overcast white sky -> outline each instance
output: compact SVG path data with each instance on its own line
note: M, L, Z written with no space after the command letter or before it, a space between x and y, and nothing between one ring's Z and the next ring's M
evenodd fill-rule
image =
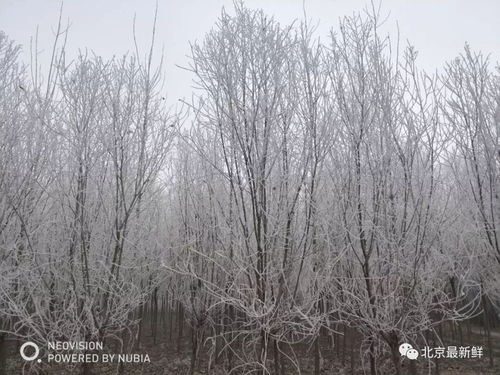
M465 42L469 42L474 49L490 54L493 61L500 61L500 0L383 0L383 14L391 13L386 28L394 30L397 20L402 41L409 40L419 52L420 66L431 71L438 68L462 51ZM63 20L69 20L71 24L68 40L69 55L75 55L79 49L89 48L106 58L133 50L132 26L134 14L136 15L136 32L140 48L145 52L149 44L156 0L65 0L63 8ZM230 12L233 8L232 0L158 0L159 8L157 31L157 45L164 48L165 56L166 89L170 103L175 103L180 97L189 97L192 91L190 73L177 68L175 64L186 65L189 52L189 41L199 40L212 27L223 6ZM60 4L60 0L0 0L0 28L24 47L24 58L28 59L29 41L39 26L40 48L48 55L57 21ZM326 38L331 27L337 28L339 17L363 10L367 0L306 0L305 5L308 19L319 22L318 36ZM284 24L303 17L303 0L248 0L244 3L250 8L261 8Z

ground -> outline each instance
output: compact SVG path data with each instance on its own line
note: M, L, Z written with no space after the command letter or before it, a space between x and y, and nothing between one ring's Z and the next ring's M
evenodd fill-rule
M152 362L141 364L126 364L123 369L122 375L130 374L153 375L169 375L188 374L190 362L190 351L189 332L187 332L180 352L177 351L177 346L174 339L170 342L169 337L159 337L157 345L153 343L152 336L145 331L141 345L135 352L148 354ZM495 349L495 366L490 368L488 356L481 359L453 359L439 360L440 375L500 375L500 328L491 333ZM18 351L19 344L9 340L6 349L6 366L2 374L8 375L27 374L63 375L82 374L82 369L76 368L51 367L50 369L43 367L42 371L30 371L27 367L23 368L23 361L20 357ZM343 361L336 351L330 348L328 338L324 337L321 346L322 350L321 373L326 374L351 375L351 362L347 353ZM308 351L308 347L304 346L297 350L301 355L302 375L309 375L314 373L314 362L312 354ZM92 367L92 375L114 375L119 373L116 364L112 365L97 364ZM466 335L466 341L486 347L479 327L473 328ZM208 374L206 356L202 356L196 375ZM434 369L429 372L426 360L419 360L419 374L435 374ZM381 364L381 375L390 375L394 372L389 362L385 366ZM216 375L222 375L227 372L220 366L212 370L209 374ZM363 375L363 369L358 365L353 365L354 375ZM408 360L403 361L402 375L409 374ZM287 368L286 374L297 374L291 368ZM354 364L360 361L355 357ZM356 342L351 343L356 347ZM353 353L356 357L357 350Z

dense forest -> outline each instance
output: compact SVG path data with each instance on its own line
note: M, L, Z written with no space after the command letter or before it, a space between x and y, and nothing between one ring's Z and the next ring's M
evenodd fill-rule
M224 11L204 39L192 44L188 68L193 76L193 96L174 109L165 104L164 69L153 40L145 55L137 45L131 54L107 60L85 51L71 58L65 53L66 28L59 22L48 67L39 63L36 43L26 50L31 62L20 61L21 46L0 32L0 372L4 374L128 374L373 374L495 374L500 356L500 72L487 56L467 45L433 74L418 68L417 49L381 32L382 15L376 9L342 18L328 37L318 38L310 21L283 25L270 16L237 3L232 11ZM78 364L54 369L45 361L22 362L18 354L20 343L34 341L45 351L48 341L103 342L110 352L136 353L157 350L149 365ZM476 360L408 359L399 353L402 342L417 348L453 345L483 346L484 357ZM180 362L170 371L167 354Z

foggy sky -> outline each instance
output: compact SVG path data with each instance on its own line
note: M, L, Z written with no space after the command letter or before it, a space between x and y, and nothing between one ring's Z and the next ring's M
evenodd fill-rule
M500 1L490 0L475 1L467 0L384 0L382 6L382 14L390 16L384 27L386 31L395 32L399 26L401 45L406 45L408 39L419 52L419 65L427 70L435 70L462 51L466 41L475 49L491 55L492 62L500 61ZM90 48L103 57L120 56L128 51L133 52L133 19L136 14L136 32L140 53L145 54L149 46L156 0L65 0L63 7L63 23L71 22L67 45L68 55L74 57L80 49ZM200 40L206 32L210 30L224 6L231 15L233 7L232 0L159 0L157 28L157 54L164 50L164 70L166 77L165 89L169 103L176 103L180 97L190 97L192 90L191 73L175 67L188 65L189 41ZM39 48L44 52L40 61L47 61L52 44L61 2L54 0L0 0L0 28L24 48L22 59L29 61L30 37L34 36L38 25L39 35ZM368 3L363 0L305 0L306 17L314 23L319 23L317 34L325 42L330 28L337 28L339 18L362 10ZM284 25L304 16L303 0L248 0L244 3L250 8L260 8Z

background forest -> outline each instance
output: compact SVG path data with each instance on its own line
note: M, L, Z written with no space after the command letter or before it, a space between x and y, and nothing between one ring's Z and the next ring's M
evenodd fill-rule
M281 25L270 16L237 3L228 14L225 10L205 39L192 44L189 68L194 78L193 98L177 111L165 105L162 63L155 64L154 31L151 48L144 58L135 45L135 53L106 60L87 51L70 60L64 51L66 31L60 21L49 66L40 67L36 45L31 48L31 64L20 63L20 46L0 32L0 374L35 373L273 374L470 374L495 374L500 348L500 72L484 55L468 46L437 73L419 70L416 49L380 32L381 17L377 9L343 18L326 39L318 39L310 22ZM28 339L45 348L48 341L101 341L118 352L158 351L148 366L85 365L55 370L46 364L21 362L16 349ZM404 341L416 346L483 345L485 357L478 361L409 360L401 357L398 347Z

